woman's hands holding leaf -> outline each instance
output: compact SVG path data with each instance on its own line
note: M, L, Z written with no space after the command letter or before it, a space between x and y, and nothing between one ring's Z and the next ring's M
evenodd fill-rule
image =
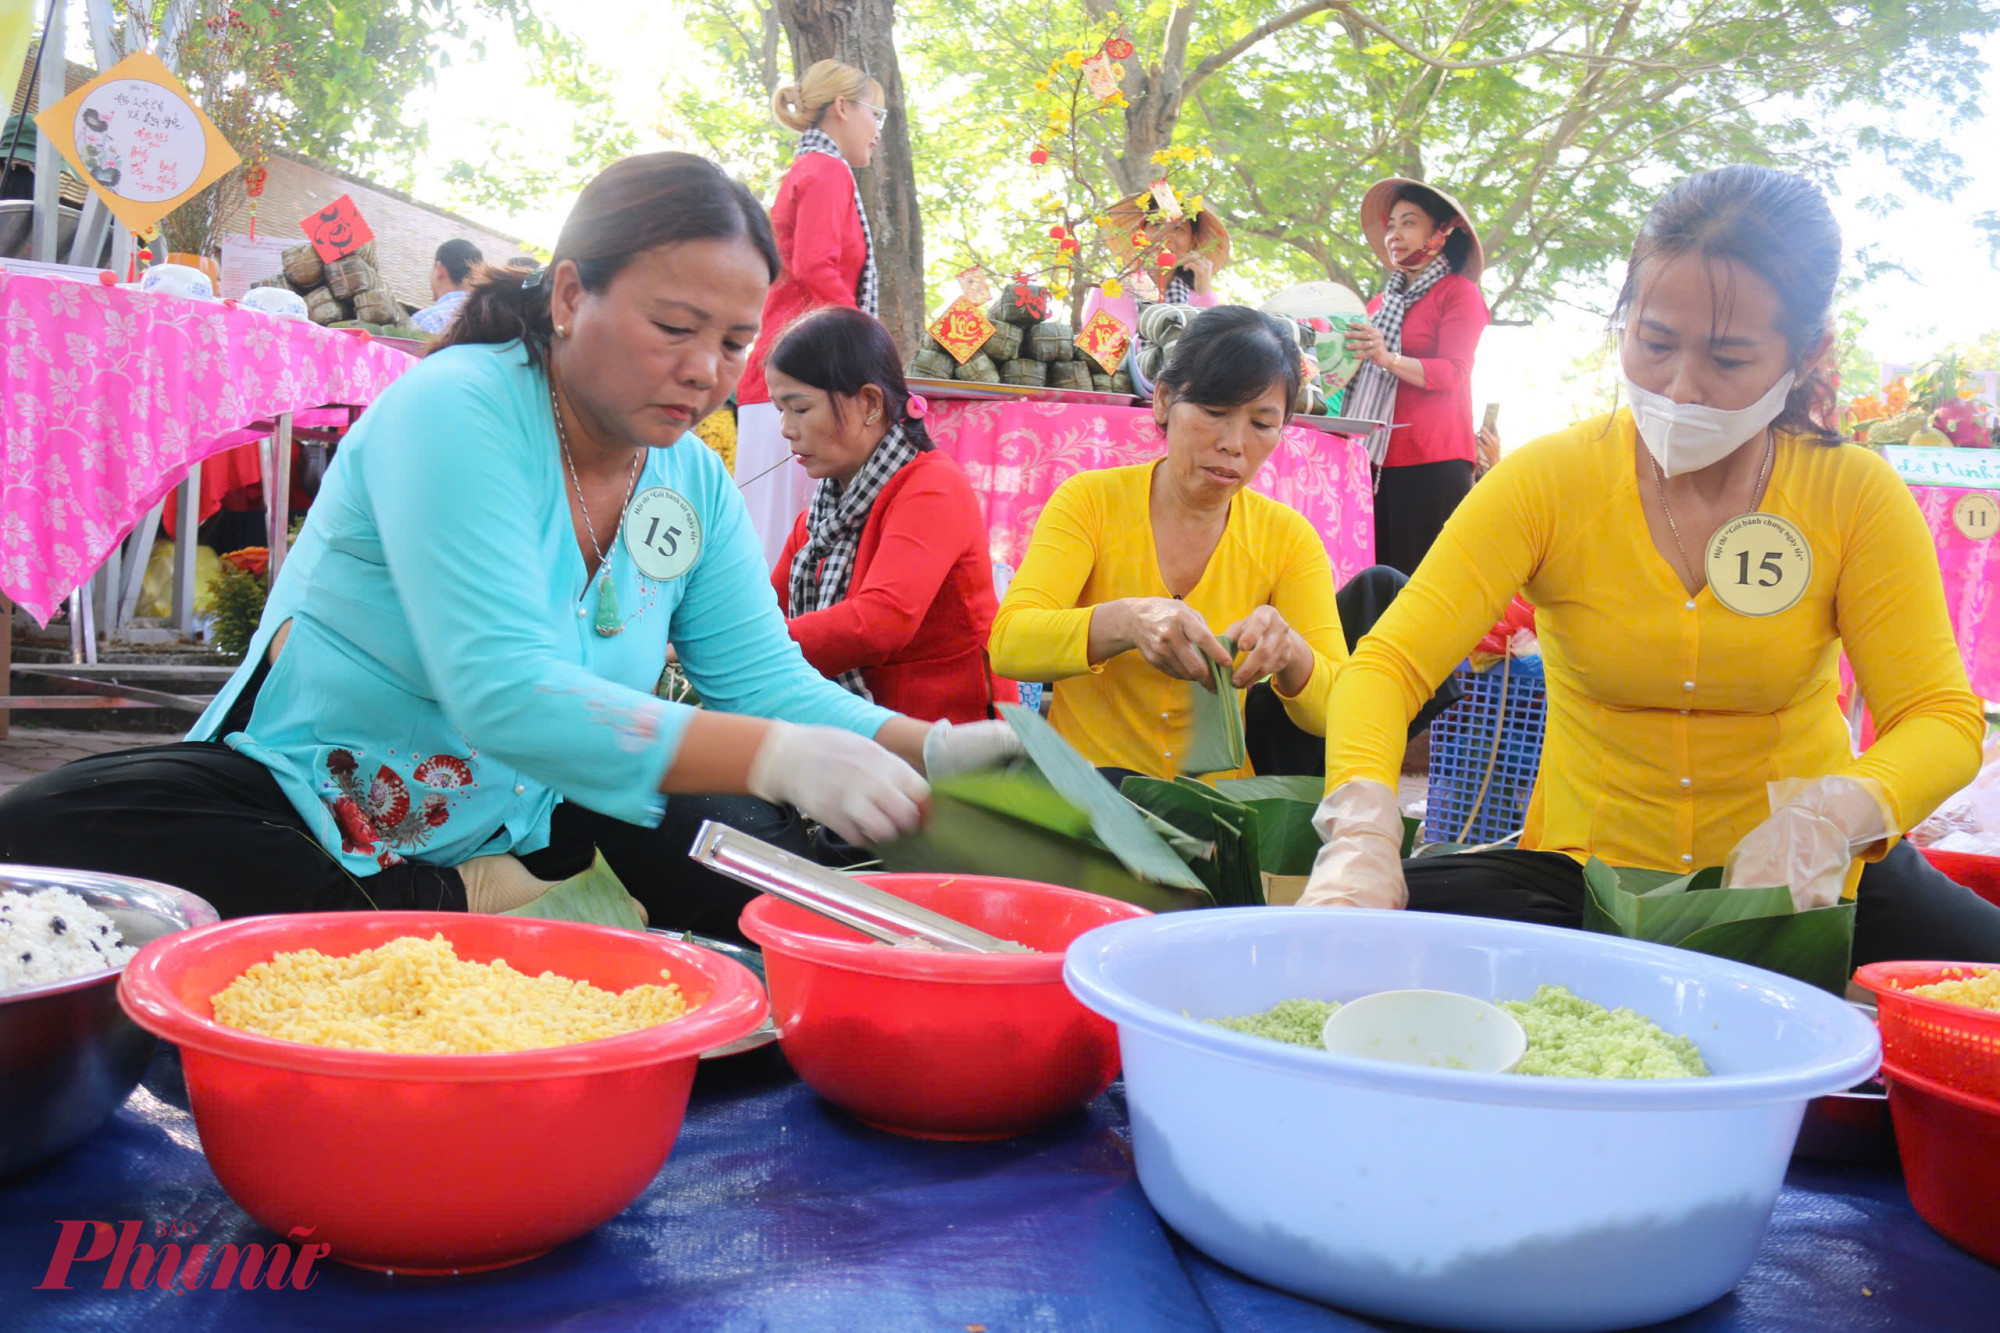
M1279 694L1294 698L1304 690L1312 675L1315 660L1310 646L1296 630L1292 629L1275 607L1268 604L1260 607L1225 631L1224 636L1234 642L1241 659L1232 676L1232 683L1241 690L1266 677L1272 677Z
M1101 604L1094 609L1090 627L1089 657L1092 662L1102 661L1126 651L1137 651L1151 667L1173 678L1199 682L1212 680L1211 663L1232 664L1230 655L1197 612L1176 598L1128 598Z

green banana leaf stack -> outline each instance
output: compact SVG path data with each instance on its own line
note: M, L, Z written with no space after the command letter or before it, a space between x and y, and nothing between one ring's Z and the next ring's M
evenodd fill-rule
M1004 704L1000 710L1022 741L1028 760L1010 770L963 774L934 782L932 819L922 832L875 849L887 869L1004 875L1076 887L1162 911L1216 905L1265 904L1267 876L1304 876L1320 843L1310 823L1322 786L1318 778L1251 778L1208 785L1185 777L1172 781L1132 776L1117 790L1035 712Z
M1852 901L1798 913L1786 887L1722 889L1722 869L1712 867L1681 876L1672 872L1614 868L1593 857L1584 868L1588 893L1584 924L1590 930L1675 946L1748 963L1803 980L1837 995L1844 994L1850 971L1855 915Z
M1007 876L1082 889L1160 911L1212 905L1215 900L1191 865L1216 856L1214 842L1129 802L1036 712L1004 703L999 709L1022 742L1027 758L1014 768L957 775L932 783L932 816L923 831L875 848L884 869Z

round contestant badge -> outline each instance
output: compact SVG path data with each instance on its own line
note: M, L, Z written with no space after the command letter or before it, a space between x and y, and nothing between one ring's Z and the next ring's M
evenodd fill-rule
M2000 505L1990 493L1974 492L1961 497L1955 504L1952 511L1952 521L1959 533L1971 540L1991 539L2000 529Z
M1800 529L1782 517L1764 512L1749 512L1727 521L1708 542L1704 563L1708 581L1718 601L1728 609L1745 616L1764 617L1787 611L1801 599L1813 574L1813 554Z
M675 580L690 571L699 556L703 537L701 519L691 503L679 493L666 487L652 487L636 495L626 510L622 527L627 548L641 574L657 581Z

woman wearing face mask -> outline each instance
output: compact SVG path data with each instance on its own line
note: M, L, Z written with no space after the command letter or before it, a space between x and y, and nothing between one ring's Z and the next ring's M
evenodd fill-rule
M736 475L769 564L775 560L809 498L813 481L793 465L765 379L766 344L806 311L829 306L851 307L872 316L878 313L878 272L872 237L854 172L869 165L887 115L884 88L864 72L836 60L823 60L810 67L798 83L780 88L773 97L773 114L782 126L800 135L796 157L781 183L770 214L783 271L768 292L762 316L763 340L753 349L738 392Z
M660 924L728 934L748 893L692 864L686 853L702 818L736 819L744 805L793 807L853 841L916 828L928 789L918 767L950 768L968 740L871 704L823 679L788 639L740 500L715 454L686 432L726 399L739 376L778 260L763 208L711 163L682 153L630 157L604 170L577 198L546 270L491 272L475 285L442 343L382 396L343 443L240 668L184 743L83 760L0 795L0 858L167 880L209 899L225 916L359 907L508 911L589 867L596 848ZM700 710L654 697L670 637L706 707Z
M1369 302L1370 321L1350 325L1346 344L1364 363L1346 392L1345 415L1391 423L1367 437L1365 444L1378 470L1375 500L1376 560L1412 575L1449 516L1471 488L1476 457L1470 379L1476 347L1490 317L1477 285L1484 264L1483 249L1464 211L1452 197L1414 181L1391 177L1372 186L1360 208L1364 233L1389 273L1384 290Z
M1433 554L1338 678L1329 709L1328 794L1316 821L1326 839L1303 902L1414 908L1580 925L1585 897L1582 861L1682 872L1721 863L1730 887L1787 885L1799 909L1825 906L1858 889L1855 960L1943 957L2000 962L2000 911L1939 874L1899 837L1975 774L1984 723L1953 642L1931 538L1907 489L1883 461L1830 431L1829 317L1840 261L1840 234L1819 191L1805 180L1764 168L1735 166L1689 178L1660 199L1637 237L1617 311L1629 408L1529 444L1504 458L1448 521ZM1520 849L1399 862L1401 826L1393 791L1400 725L1522 589L1535 605L1548 685L1547 739ZM1837 701L1843 647L1882 726L1875 744L1857 759Z
M878 320L856 310L829 308L807 316L785 332L767 361L768 384L790 449L816 484L812 505L797 521L771 577L792 636L813 666L850 691L907 716L963 724L993 717L995 702L1019 702L1014 685L993 678L985 648L996 608L987 534L977 497L955 461L934 449L922 423L928 405L907 390L893 338Z

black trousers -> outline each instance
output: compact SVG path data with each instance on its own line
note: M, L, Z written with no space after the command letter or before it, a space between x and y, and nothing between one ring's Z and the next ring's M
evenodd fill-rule
M1245 695L1246 746L1254 771L1260 775L1325 775L1326 741L1299 728L1284 710L1283 704L1268 683L1259 683ZM1351 654L1408 582L1407 574L1380 564L1362 570L1338 590L1336 600L1347 648ZM1426 731L1435 717L1462 696L1455 679L1448 677L1410 724L1407 735L1412 739Z
M322 848L265 766L218 743L179 743L86 758L0 793L0 861L124 874L166 882L203 897L225 918L268 913L360 909L465 910L465 890L456 869L406 862L358 879ZM748 796L673 796L660 827L645 829L564 802L552 818L550 847L521 857L532 874L556 881L585 870L598 849L632 895L645 905L652 925L737 940L736 916L755 893L690 861L687 853L703 820L719 820L800 854L810 853L804 824L796 813Z
M1853 965L1902 959L2000 963L2000 908L1946 877L1907 842L1899 842L1881 861L1865 865L1858 887ZM1404 861L1410 910L1481 916L1575 928L1581 927L1587 894L1581 865L1564 854L1500 849Z
M1411 576L1436 539L1446 520L1470 491L1473 480L1473 463L1468 460L1449 460L1433 463L1381 468L1374 499L1377 562Z

